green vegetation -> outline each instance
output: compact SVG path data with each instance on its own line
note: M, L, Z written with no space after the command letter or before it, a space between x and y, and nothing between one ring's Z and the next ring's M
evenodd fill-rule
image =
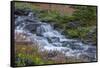
M58 24L64 24L72 20L73 19L72 16L67 16L67 14L63 15L59 13L60 12L53 10L55 11L43 11L40 13L39 14L40 21L44 21L51 22Z
M19 9L27 10L28 9L32 10L32 11L37 13L40 20L41 21L43 21L49 23L54 24L57 26L54 28L60 29L64 32L62 33L66 35L66 36L70 36L70 38L77 38L85 40L88 40L89 39L88 35L91 31L94 33L90 35L93 37L89 38L93 40L92 41L96 43L96 28L94 31L91 30L95 28L93 27L96 27L96 20L97 22L96 17L96 7L94 6L73 6L71 7L75 10L72 15L67 14L69 13L64 14L66 13L63 14L56 10L43 10L41 9L40 11L39 7L34 4L30 3L19 3L19 2L17 3L16 1L15 6L18 10ZM78 25L74 22L78 21ZM71 25L67 25L70 24L71 21L72 23Z
M81 22L83 26L87 26L96 25L96 17L97 13L96 15L97 10L96 7L92 6L74 6L73 8L77 9L76 10L73 15L74 17L75 15L75 18Z

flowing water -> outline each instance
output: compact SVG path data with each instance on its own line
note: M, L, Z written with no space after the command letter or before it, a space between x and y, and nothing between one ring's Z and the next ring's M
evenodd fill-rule
M78 40L70 39L67 38L58 31L54 29L52 25L48 23L44 22L40 22L39 19L38 21L32 12L28 12L30 13L27 15L22 15L24 16L19 15L15 15L15 32L19 33L23 33L27 35L28 38L29 36L29 39L27 39L39 45L40 48L41 46L41 51L48 50L48 51L53 50L51 51L55 50L59 51L63 53L68 57L82 58L83 56L83 60L84 59L88 58L90 62L91 61L96 61L96 46L89 45L85 44Z

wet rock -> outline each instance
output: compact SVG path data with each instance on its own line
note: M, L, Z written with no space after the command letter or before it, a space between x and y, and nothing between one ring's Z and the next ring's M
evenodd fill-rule
M91 59L88 55L84 54L81 54L79 57L79 59L85 62L90 62L91 60Z
M62 33L64 31L63 26L62 26L59 24L53 24L55 30L57 30Z
M96 43L97 37L96 39L97 35L96 37L97 33L97 30L96 32L97 28L95 27L93 27L87 34L87 39L83 41L85 43L91 45L97 45L97 41Z
M95 35L97 31L96 32L96 27L94 27L88 32L87 36L90 38L93 37L94 33Z
M67 29L68 27L71 28L75 28L79 26L80 26L80 22L78 21L73 21L75 22L71 22L67 23Z
M33 12L31 10L27 9L28 10L22 9L15 9L14 13L15 15L26 16L30 13L28 12Z

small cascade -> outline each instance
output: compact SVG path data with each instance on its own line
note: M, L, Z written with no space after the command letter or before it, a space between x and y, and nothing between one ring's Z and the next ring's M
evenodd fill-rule
M16 15L17 17L15 19L15 27L16 25L15 31L17 32L21 32L26 34L28 38L29 36L30 40L36 43L41 47L43 48L40 50L57 50L63 53L67 56L71 57L75 57L80 58L82 56L83 56L87 57L91 59L90 61L95 61L96 59L96 47L94 46L85 44L80 41L76 40L70 39L67 38L58 31L53 28L53 26L48 23L44 22L41 22L37 19L36 18L32 12L28 12L30 13L27 15L19 16L21 15Z

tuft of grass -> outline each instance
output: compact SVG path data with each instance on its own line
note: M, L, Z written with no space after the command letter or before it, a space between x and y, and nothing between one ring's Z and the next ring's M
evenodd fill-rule
M16 62L15 60L16 66L20 66L33 65L40 65L44 63L40 56L38 52L38 47L37 46L32 44L33 45L27 45L23 44L25 45L14 45L16 46L15 49L15 53L16 57L15 55Z

